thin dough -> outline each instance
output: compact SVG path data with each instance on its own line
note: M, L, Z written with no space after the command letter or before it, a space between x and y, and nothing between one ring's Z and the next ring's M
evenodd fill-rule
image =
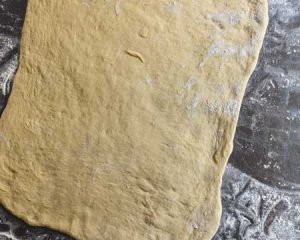
M70 234L78 239L112 240L209 240L218 227L221 210L220 197L220 185L225 165L232 149L233 138L239 109L246 83L256 63L267 24L267 0L192 0L188 1L156 0L143 1L139 0L114 1L92 0L30 0L22 38L20 66L8 104L0 122L1 139L0 146L0 200L8 209L31 224L47 226ZM125 53L129 48L147 60L143 62ZM139 36L140 30L146 27L150 33L145 39ZM117 17L115 11L116 3L118 7Z

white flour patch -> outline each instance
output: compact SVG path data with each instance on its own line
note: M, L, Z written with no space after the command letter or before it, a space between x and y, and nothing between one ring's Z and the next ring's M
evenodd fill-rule
M3 95L6 95L10 93L10 84L9 84L12 80L17 69L18 65L18 58L16 54L9 59L5 62L5 64L0 67L0 89ZM3 45L0 52L0 59L3 59L10 54L10 53L17 45L18 41L16 38L7 36L0 34L0 44Z
M1 237L5 237L12 240L19 240L19 238L15 238L13 234L10 232L6 232L8 233L1 232L0 237L2 239Z
M251 56L254 56L256 53L256 45L260 38L260 34L258 33L252 37L251 40L245 42L242 46L226 42L222 40L218 40L211 44L204 58L200 61L199 66L198 64L199 69L206 65L211 58L218 56L222 56L222 58L226 58L231 57L237 55L243 58Z
M244 13L235 11L228 11L224 12L216 14L212 14L208 15L208 18L212 20L214 22L221 24L234 26L238 25L244 16Z
M9 84L12 80L17 69L18 65L18 59L17 55L14 55L11 59L2 66L0 73L0 89L2 93L4 96L10 93L11 89L10 88L10 84Z
M190 91L195 84L196 84L197 80L196 79L192 77L192 78L189 79L186 83L183 88L184 89L188 91Z
M202 61L200 62L198 67L201 68L206 65L211 58L217 56L221 56L224 58L232 56L237 54L238 52L238 47L235 45L230 44L223 41L217 41L213 43L208 50L208 51L206 55Z
M228 116L233 117L234 117L238 114L239 110L239 102L236 100L232 99L224 103L216 101L205 101L204 106L205 110L210 113L220 113L222 112Z
M230 100L226 103L224 105L224 113L232 117L236 116L238 114L239 108L239 102L236 100L230 99L232 100Z
M147 86L152 87L153 85L153 80L152 79L148 77L148 78L145 79L144 82Z
M256 54L255 45L256 47L258 40L259 42L260 34L258 33L252 37L250 41L245 42L245 44L240 48L239 52L239 56L241 57L245 57L254 56Z
M191 103L191 107L189 107L193 110L195 110L200 102L200 97L201 96L198 95L194 96Z
M115 4L115 12L116 16L119 16L121 13L121 0L117 0Z
M200 94L196 94L192 99L189 105L185 107L187 108L186 109L190 111L192 114L193 117L194 115L195 114L198 107L201 101L201 99Z
M186 96L187 92L189 92L193 87L193 86L197 84L197 79L194 77L192 77L188 79L186 83L182 86L182 88L177 91L177 94L181 96L184 96L182 95Z
M7 54L7 53L17 46L18 42L18 39L13 37L7 36L0 33L0 44L2 45L0 53L0 59L3 59Z
M183 11L184 7L184 4L180 2L172 1L172 3L167 4L166 9L168 12L176 15L180 15Z
M210 113L215 113L220 112L222 108L220 104L216 101L211 102L207 101L205 103L205 110Z

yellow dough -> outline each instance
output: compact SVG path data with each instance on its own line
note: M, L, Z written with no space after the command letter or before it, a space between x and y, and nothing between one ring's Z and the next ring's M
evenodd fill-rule
M9 101L0 122L1 139L0 144L0 198L2 203L15 214L31 224L47 226L65 232L78 239L100 240L209 240L218 227L221 210L220 197L220 185L225 165L230 154L240 105L246 83L256 63L267 24L267 0L117 0L30 0L22 37L20 65Z

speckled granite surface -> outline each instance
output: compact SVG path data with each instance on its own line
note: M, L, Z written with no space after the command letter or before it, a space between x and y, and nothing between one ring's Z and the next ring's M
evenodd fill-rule
M300 37L300 2L296 0L270 0L270 24L257 68L250 80L243 103L235 140L235 147L224 177L222 189L223 214L219 230L213 240L293 240L300 239L300 170ZM12 87L12 80L18 64L18 44L26 7L26 0L0 0L0 111L2 112ZM0 240L12 239L61 240L71 239L62 234L43 228L35 228L27 225L10 214L0 207Z

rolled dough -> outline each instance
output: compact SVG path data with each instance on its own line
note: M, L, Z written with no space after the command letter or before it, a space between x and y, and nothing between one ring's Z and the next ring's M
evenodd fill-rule
M267 0L192 0L188 1L158 0L143 1L139 0L30 0L22 38L20 65L9 102L1 119L0 163L0 198L2 203L15 214L31 224L47 226L67 233L78 239L112 240L206 240L212 237L218 225L221 211L220 196L220 185L225 165L230 154L240 105L247 80L255 65L267 25Z

